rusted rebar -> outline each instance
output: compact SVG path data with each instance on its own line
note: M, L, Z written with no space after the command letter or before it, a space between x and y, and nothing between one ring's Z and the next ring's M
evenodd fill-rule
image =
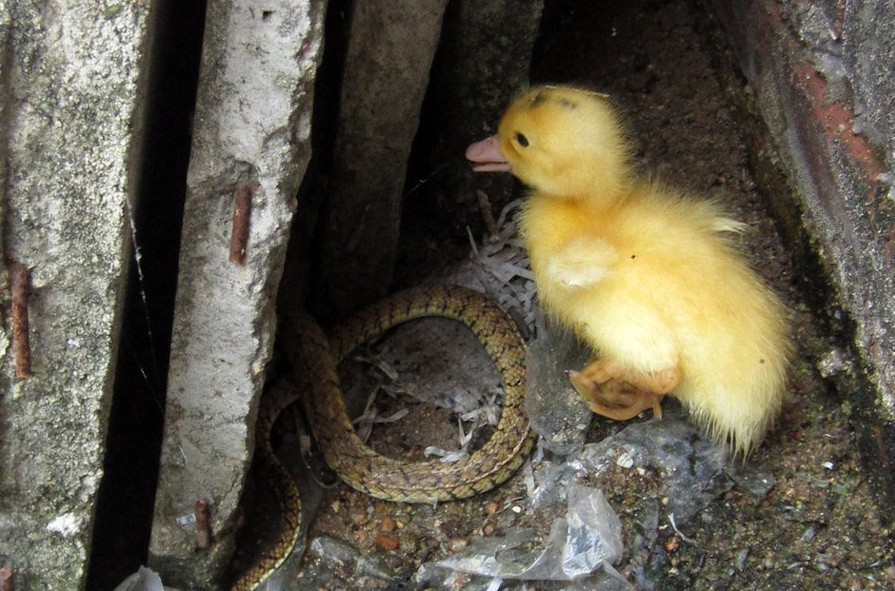
M240 183L237 187L235 195L234 211L233 215L229 259L231 263L241 266L245 264L247 249L250 233L250 227L252 202L256 188L254 184Z
M211 539L210 522L210 502L206 499L200 499L195 502L194 508L196 520L195 527L195 543L197 549L206 549L210 544Z
M25 266L18 263L12 263L10 266L11 316L16 373L17 377L23 379L28 378L32 375L31 362L31 352L29 332L28 300L30 288L30 272Z

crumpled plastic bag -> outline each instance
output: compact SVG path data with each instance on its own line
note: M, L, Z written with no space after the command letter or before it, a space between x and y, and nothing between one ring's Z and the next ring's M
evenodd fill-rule
M114 591L165 591L165 588L159 575L150 569L143 566L141 566L137 572L129 576L116 587Z
M616 563L622 557L621 522L601 491L578 484L571 484L568 490L568 509L565 517L555 518L546 542L541 547L529 548L533 532L525 529L516 530L506 535L477 539L461 552L438 562L437 566L457 571L503 579L573 581L589 576L602 565Z

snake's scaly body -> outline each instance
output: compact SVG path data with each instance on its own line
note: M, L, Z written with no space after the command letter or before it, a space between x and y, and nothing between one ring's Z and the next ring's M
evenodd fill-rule
M285 521L281 534L271 549L239 578L232 591L248 591L254 589L288 557L299 536L301 509L298 491L290 476L274 455L270 441L270 431L280 412L299 399L304 400L313 432L328 465L350 486L378 498L400 502L427 503L467 498L494 488L509 478L524 461L534 442L523 407L525 385L525 345L513 320L495 303L481 294L464 288L433 285L400 292L383 300L336 328L328 340L312 319L303 312L293 312L281 329L281 338L293 370L304 375L310 392L301 393L294 389L281 389L263 401L258 418L256 459L279 496ZM466 458L452 463L439 461L404 462L380 455L365 445L356 435L342 400L336 365L359 345L377 337L393 326L423 317L447 317L464 324L475 334L499 369L504 383L504 405L496 431L484 446Z

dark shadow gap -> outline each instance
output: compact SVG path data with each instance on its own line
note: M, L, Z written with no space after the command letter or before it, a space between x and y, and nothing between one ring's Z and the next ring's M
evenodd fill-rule
M326 202L338 127L342 79L355 0L330 0L327 6L324 28L325 40L321 61L317 68L312 111L311 157L297 194L298 206L289 241L283 280L281 284L279 300L293 306L307 299L306 306L322 319L328 316L329 305L324 297L315 297L312 287L320 276L320 234L315 230L326 223Z
M86 588L99 591L112 589L147 560L163 430L166 383L177 277L180 240L191 139L192 115L195 103L205 17L205 0L185 3L163 0L153 4L150 57L145 89L142 145L133 151L142 159L136 166L136 204L132 213L141 268L131 260L123 312L117 367L109 421L103 479L99 491Z

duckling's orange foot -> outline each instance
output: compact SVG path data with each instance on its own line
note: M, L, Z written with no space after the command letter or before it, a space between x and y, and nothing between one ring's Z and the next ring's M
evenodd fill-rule
M631 370L609 358L601 358L593 361L580 372L570 372L570 380L575 388L588 404L593 412L615 420L628 420L638 415L645 410L652 409L654 418L662 418L661 399L677 387L681 379L681 373L679 367L670 367L661 371L646 373Z
M638 389L629 383L613 377L600 385L587 377L587 372L570 371L569 375L572 385L585 401L593 412L614 420L625 421L638 416L641 412L652 409L654 418L661 418L662 414L661 403L662 395Z

